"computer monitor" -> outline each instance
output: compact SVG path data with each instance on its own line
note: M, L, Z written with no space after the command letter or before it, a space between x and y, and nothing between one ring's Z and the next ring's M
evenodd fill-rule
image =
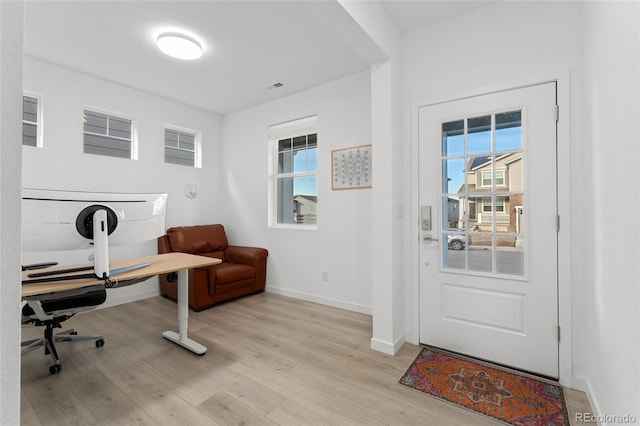
M164 234L166 217L167 193L114 193L67 191L25 188L22 197L22 251L43 252L95 248L95 274L100 278L109 277L108 246L130 244L154 239Z

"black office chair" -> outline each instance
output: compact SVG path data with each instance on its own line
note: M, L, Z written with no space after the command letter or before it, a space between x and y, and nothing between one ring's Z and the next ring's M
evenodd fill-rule
M30 323L36 326L45 326L44 337L22 342L22 356L42 346L46 349L44 353L52 356L54 363L49 370L51 374L57 374L61 369L61 365L54 342L61 342L83 340L94 340L97 348L104 346L104 338L100 335L87 335L81 336L73 329L56 334L52 333L54 328L61 328L61 323L73 316L77 313L93 309L106 301L106 291L103 285L78 290L61 296L54 293L47 298L41 298L25 300L22 309L22 324Z

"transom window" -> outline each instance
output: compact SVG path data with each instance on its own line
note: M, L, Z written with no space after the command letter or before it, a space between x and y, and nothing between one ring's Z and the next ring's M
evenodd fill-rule
M271 225L309 225L314 228L317 224L317 209L318 201L317 178L317 156L318 138L315 129L315 116L269 127L272 146L273 170L272 188L270 200L271 206Z
M22 123L23 133L23 137L22 141L23 145L31 146L35 147L42 146L41 137L41 108L39 98L34 96L23 95L23 118Z
M83 117L84 119L84 152L86 153L110 156L124 158L135 158L136 154L133 148L133 120L128 118L85 109Z
M165 127L165 131L164 144L165 162L169 163L201 168L199 151L200 145L200 132L183 129Z

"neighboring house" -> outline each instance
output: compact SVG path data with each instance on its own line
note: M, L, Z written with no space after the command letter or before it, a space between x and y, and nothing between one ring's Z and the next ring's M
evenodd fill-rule
M460 219L460 202L458 199L449 197L447 201L447 219L449 228L458 228L458 223Z
M298 223L313 224L317 223L317 196L303 195L295 195L293 199L294 199L294 222Z
M521 153L517 152L496 157L494 166L491 157L481 156L471 159L468 165L467 180L468 186L466 194L463 186L458 193L460 206L459 222L464 225L465 201L468 196L469 230L483 232L492 232L494 221L496 225L496 232L523 233L524 227L522 157ZM492 199L495 195L495 205ZM493 175L495 171L495 179Z

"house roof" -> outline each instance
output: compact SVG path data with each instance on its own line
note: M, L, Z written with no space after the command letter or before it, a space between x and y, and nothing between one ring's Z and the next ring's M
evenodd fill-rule
M295 194L294 199L303 198L311 201L317 203L317 196L305 195L296 195Z

